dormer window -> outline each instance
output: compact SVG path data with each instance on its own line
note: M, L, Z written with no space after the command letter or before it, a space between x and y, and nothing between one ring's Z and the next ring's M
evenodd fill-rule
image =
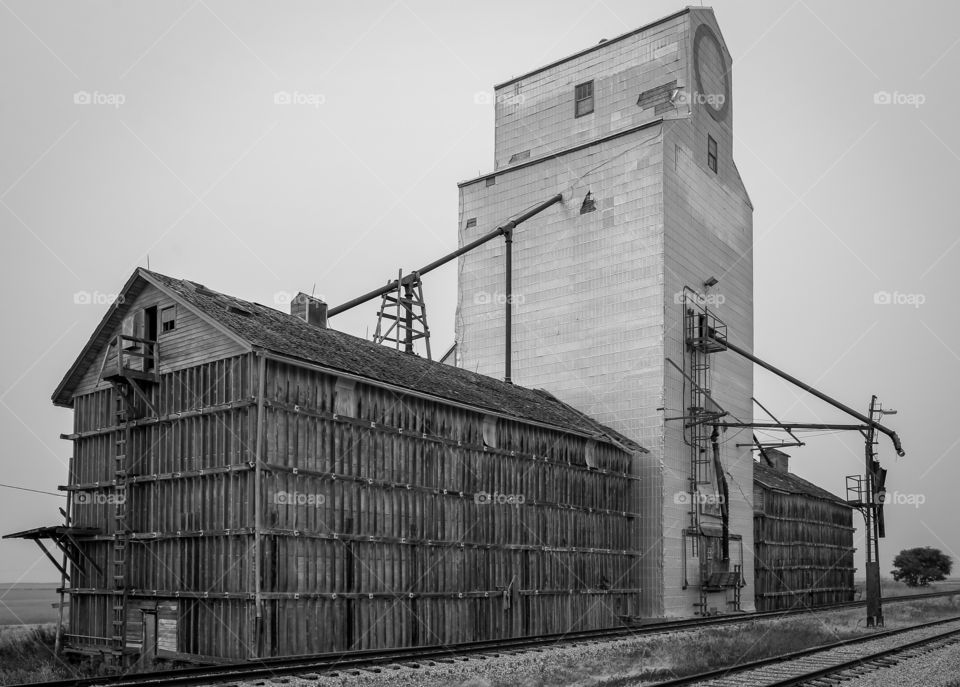
M592 80L575 86L575 118L594 112L594 83Z

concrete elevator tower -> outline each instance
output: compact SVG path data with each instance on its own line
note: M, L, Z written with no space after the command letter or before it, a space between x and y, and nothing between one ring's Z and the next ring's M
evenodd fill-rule
M709 421L725 411L728 418L752 419L753 377L751 363L722 349L724 339L753 349L752 205L732 157L733 119L731 59L711 8L688 8L496 86L495 171L460 184L459 237L461 246L561 191L564 200L517 227L513 236L512 378L517 384L541 388L651 449L637 466L637 505L643 586L640 592L645 615L678 616L753 609L752 459L749 430L713 432ZM459 258L456 365L492 376L504 376L504 241L495 240Z

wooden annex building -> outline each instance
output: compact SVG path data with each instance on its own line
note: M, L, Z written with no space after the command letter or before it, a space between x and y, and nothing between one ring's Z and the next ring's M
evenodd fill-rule
M619 615L637 615L640 588L637 463L643 448L549 395L404 353L327 328L325 304L300 294L287 313L227 296L196 283L137 269L53 395L55 404L74 409L66 523L14 535L57 543L69 561L64 570L70 612L65 647L78 652L215 660L448 643L617 625Z
M767 448L764 452L771 465L762 460L754 464L755 603L757 611L778 610L801 606L816 606L849 601L854 599L854 544L853 507L839 497L789 472L789 456L781 451Z

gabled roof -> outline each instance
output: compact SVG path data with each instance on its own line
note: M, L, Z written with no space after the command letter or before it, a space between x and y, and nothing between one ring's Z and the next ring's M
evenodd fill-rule
M131 309L131 305L148 285L161 286L154 278L157 274L138 267L128 279L87 342L81 352L57 387L52 396L54 404L67 407L72 406L72 394L83 373L89 366L100 362L99 356L120 327L123 320ZM224 334L243 344L235 334L220 327Z
M792 494L797 494L834 502L851 507L847 502L836 495L794 474L782 471L759 462L754 462L754 481L769 489L780 491Z
M54 403L70 406L72 389L86 368L85 362L94 360L127 313L136 295L148 284L153 285L212 325L250 349L257 349L366 379L373 383L390 385L442 400L447 400L501 416L548 425L561 431L591 436L637 451L647 452L630 439L584 415L546 391L529 389L455 367L404 353L336 330L317 327L281 311L214 291L198 283L171 277L140 268L134 273L90 340L53 395Z

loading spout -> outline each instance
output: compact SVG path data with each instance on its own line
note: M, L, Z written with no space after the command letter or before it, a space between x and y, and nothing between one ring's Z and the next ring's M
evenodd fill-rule
M722 531L721 548L721 554L724 561L729 561L730 526L729 521L729 487L720 457L719 438L719 427L714 425L710 436L714 468L721 498L720 503Z
M848 406L827 395L767 362L760 359L745 350L726 340L716 339L730 350L755 363L813 395L873 428L887 435L891 440L898 456L904 456L905 452L902 447L900 439L896 432Z

